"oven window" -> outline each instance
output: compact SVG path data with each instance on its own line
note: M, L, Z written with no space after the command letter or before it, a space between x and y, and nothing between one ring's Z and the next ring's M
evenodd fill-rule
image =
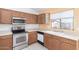
M16 38L16 44L19 43L26 41L26 37L24 36Z

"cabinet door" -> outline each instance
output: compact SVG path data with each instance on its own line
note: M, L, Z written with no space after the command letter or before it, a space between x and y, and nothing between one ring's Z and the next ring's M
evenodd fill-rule
M41 14L39 15L38 16L38 24L45 24L45 14Z
M51 38L47 37L46 33L44 36L44 46L49 49L49 42L50 44L49 39Z
M46 34L45 33L45 38L44 43L45 47L46 47L50 50L59 50L60 49L60 45L61 41L59 39L52 35Z
M10 36L6 36L0 37L0 50L12 50L12 36L8 35Z
M37 24L37 15L32 15L32 21L31 19L32 23L33 24Z
M60 50L60 41L58 39L52 38L49 40L49 49L52 50Z
M33 14L27 14L25 15L26 21L26 23L29 24L36 24L37 22L37 16Z
M28 35L28 44L31 44L37 41L37 32L29 32Z
M11 22L11 11L10 10L2 9L1 10L1 20L0 18L1 22L1 23L8 24L12 23Z
M65 42L61 44L61 50L75 50L76 48L76 46L68 43L66 43Z
M63 38L62 37L63 40L61 44L61 50L75 50L76 48L76 41L74 40Z
M12 11L12 17L20 17L20 12L16 11Z

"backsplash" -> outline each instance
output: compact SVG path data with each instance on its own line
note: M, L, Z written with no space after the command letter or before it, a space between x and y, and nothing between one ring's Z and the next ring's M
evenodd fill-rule
M0 32L11 32L12 25L10 24L0 24ZM31 30L39 30L39 25L37 24L26 24L25 27L26 31Z
M27 24L25 25L26 31L29 30L39 30L39 24Z
M10 24L0 24L0 32L3 31L7 32L11 32L12 25Z

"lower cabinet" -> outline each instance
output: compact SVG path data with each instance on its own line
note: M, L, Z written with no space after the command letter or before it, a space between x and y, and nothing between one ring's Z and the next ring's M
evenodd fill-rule
M55 37L55 36L47 34L45 34L44 44L46 48L48 48L50 50L59 50L60 48L60 42L61 44L60 40L57 40L59 39Z
M0 50L12 50L12 35L8 35L6 36L0 36Z
M29 32L28 35L28 43L29 45L33 43L37 42L37 32Z
M75 44L78 43L74 40L69 39L65 38L62 38L63 40L60 46L61 46L61 50L76 50L77 49L77 45Z
M60 41L56 39L53 39L53 38L49 40L49 49L54 50L59 50L60 48Z
M44 38L45 36L44 42L44 46L50 50L76 50L76 45L77 47L76 42L77 41L69 39L61 37L60 37L53 35L52 35L45 33Z

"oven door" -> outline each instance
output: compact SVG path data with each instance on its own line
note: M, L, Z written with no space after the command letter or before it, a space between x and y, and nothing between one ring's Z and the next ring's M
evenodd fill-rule
M28 43L28 36L27 35L29 34L23 33L16 33L18 34L13 34L13 47L15 47L25 44L27 45Z

